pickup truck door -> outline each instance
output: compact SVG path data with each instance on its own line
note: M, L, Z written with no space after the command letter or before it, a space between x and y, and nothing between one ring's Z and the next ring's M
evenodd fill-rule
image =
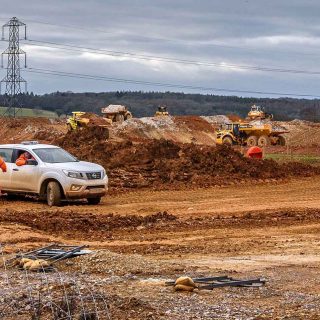
M28 165L18 166L14 163L12 163L11 188L9 189L19 191L37 192L38 183L39 175L39 166L32 165ZM14 150L14 155L17 151L18 150Z
M12 159L13 149L11 148L0 148L0 155L6 163L7 167L7 171L6 173L2 173L1 169L0 172L0 190L6 190L11 187L12 164Z

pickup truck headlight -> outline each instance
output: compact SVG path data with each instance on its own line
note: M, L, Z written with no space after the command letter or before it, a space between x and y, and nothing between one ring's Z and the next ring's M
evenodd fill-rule
M83 173L74 171L64 170L63 171L67 177L73 178L76 179L84 179L84 177Z

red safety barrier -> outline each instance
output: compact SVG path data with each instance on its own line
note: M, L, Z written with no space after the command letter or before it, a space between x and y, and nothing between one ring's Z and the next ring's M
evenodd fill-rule
M261 159L263 158L263 151L260 147L254 146L255 147L250 147L247 152L246 155L248 158Z

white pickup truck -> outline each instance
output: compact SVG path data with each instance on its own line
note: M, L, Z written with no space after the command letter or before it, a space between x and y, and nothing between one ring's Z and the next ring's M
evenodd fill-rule
M106 193L108 189L108 178L105 170L102 166L93 163L80 161L63 149L52 145L39 144L35 141L28 141L20 144L8 144L0 145L0 155L7 164L7 173L0 173L0 188L3 193L7 193L10 196L16 194L24 194L37 195L42 199L46 199L49 206L59 206L62 200L81 199L87 199L89 204L99 204L100 200ZM27 165L17 166L15 162L21 154L29 151L33 159L27 161Z

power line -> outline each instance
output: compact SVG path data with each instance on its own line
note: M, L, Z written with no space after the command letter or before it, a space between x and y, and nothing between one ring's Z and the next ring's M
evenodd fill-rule
M69 51L84 52L93 53L110 56L135 58L135 59L151 61L157 61L171 63L175 63L187 65L193 65L209 67L215 67L222 68L247 70L263 72L292 73L293 74L316 75L320 75L320 71L314 71L294 69L289 69L281 67L254 66L246 65L228 64L215 62L191 60L157 56L149 55L144 55L136 53L131 52L115 51L103 49L72 45L70 44L65 44L54 42L45 41L30 39L26 40L31 44L36 46L53 48L65 50Z
M312 56L318 57L319 55L316 53L296 52L291 50L289 51L263 49L251 47L247 47L232 45L228 45L222 42L216 42L212 42L204 44L202 43L200 44L209 47L218 47L230 49L238 49L251 52L253 51L260 52L264 53L269 52L284 54L288 55L288 54ZM96 28L87 28L79 26L68 24L58 24L47 22L29 19L25 21L29 21L31 23L47 25L58 27L81 30L91 32L93 31L105 34L109 34L114 35L114 32L108 31L102 29ZM150 40L169 42L177 43L177 42L186 44L189 46L199 46L199 41L195 44L190 44L190 40L179 39L175 38L159 37L155 37L147 36L139 34L130 34L126 33L126 35L133 36L137 37L138 36L143 39Z
M197 86L187 85L183 84L179 84L156 82L146 81L130 79L118 78L87 74L67 72L61 71L38 68L29 68L25 71L32 73L48 75L56 76L61 77L67 77L81 79L86 79L90 80L111 82L120 83L141 84L150 86L154 86L166 88L185 89L204 91L215 92L240 93L251 94L268 95L272 95L286 97L316 98L320 98L320 96L311 94L298 94L290 93L274 92L256 91L246 90L232 89L211 87Z
M320 71L313 71L278 68L270 67L252 66L236 65L232 64L222 65L220 63L189 60L183 59L178 59L167 57L163 57L148 55L144 55L131 52L113 51L109 50L85 47L38 40L34 40L30 39L30 44L34 45L66 50L86 52L92 52L100 54L116 56L129 56L137 59L150 60L154 60L175 63L189 64L213 67L234 68L257 71L278 72L292 73L297 74L301 73L302 74L319 75ZM29 68L27 72L64 77L71 77L81 79L86 79L102 81L120 82L125 83L140 84L163 87L207 91L228 92L254 94L301 97L320 97L316 95L273 92L243 90L220 88L216 88L178 84L152 82L128 79L124 79L100 76L67 72L44 69Z

